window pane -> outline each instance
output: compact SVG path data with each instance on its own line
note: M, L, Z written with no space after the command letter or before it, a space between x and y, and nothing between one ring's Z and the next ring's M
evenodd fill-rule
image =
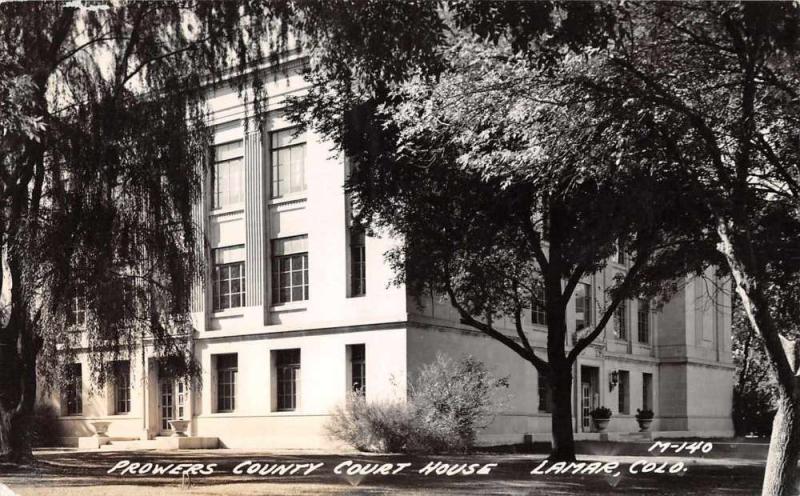
M213 301L215 310L222 310L233 307L239 307L244 305L245 290L244 283L244 262L240 262L231 264L217 265L214 272L215 276L215 280L213 286L214 290Z
M281 303L306 300L308 296L307 286L308 282L307 263L307 253L273 256L273 303ZM273 240L273 247L274 253L281 253L292 249L295 245L305 247L305 237L302 239L288 238L284 240Z
M243 198L243 141L238 141L214 147L214 163L212 171L213 176L212 187L212 207L219 208L231 204L241 202Z

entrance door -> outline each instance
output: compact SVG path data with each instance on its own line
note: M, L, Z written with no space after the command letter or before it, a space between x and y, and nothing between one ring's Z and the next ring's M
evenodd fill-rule
M161 379L159 383L159 392L160 430L162 435L168 435L171 430L169 423L170 420L175 420L174 395L174 381L170 379Z
M184 382L170 378L162 378L159 383L159 409L160 417L159 426L161 435L169 435L173 432L169 422L172 420L181 420L185 419L185 405L187 398L187 390Z
M582 382L581 389L582 393L581 395L582 429L583 432L591 432L591 425L589 412L592 410L592 390L590 382Z

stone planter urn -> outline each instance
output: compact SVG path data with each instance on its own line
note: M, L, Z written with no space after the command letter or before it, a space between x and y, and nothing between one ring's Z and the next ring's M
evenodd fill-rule
M107 421L94 421L89 424L93 427L95 433L94 437L107 437L108 428L111 422Z
M590 411L589 414L591 416L596 432L603 433L605 432L611 419L612 413L610 409L604 406L600 406Z
M637 421L639 425L640 431L638 432L645 432L649 431L653 420L652 418L648 419L637 419Z
M638 423L640 428L640 432L645 432L649 431L651 425L654 417L654 413L652 409L637 409L636 419Z
M170 426L173 432L172 437L186 437L186 431L188 430L189 422L188 420L173 420L169 422Z
M606 431L608 426L610 422L610 418L592 418L594 424L596 432L602 433Z

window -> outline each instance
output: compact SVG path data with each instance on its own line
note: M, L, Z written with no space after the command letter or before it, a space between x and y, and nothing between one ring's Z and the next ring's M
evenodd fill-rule
M213 307L216 312L230 308L245 306L245 266L244 262L245 250L243 245L215 249L213 254L214 262Z
M619 414L629 414L630 411L629 406L630 401L629 400L630 391L629 380L629 372L620 370L619 375L618 393L619 409Z
M547 376L540 373L538 373L538 410L542 412L551 413L552 411L552 389Z
M300 349L290 349L288 350L279 350L275 352L275 356L277 384L277 411L294 411L297 407L297 392L299 388L300 372Z
M532 308L532 324L546 326L547 324L545 304L546 304L544 289L541 285L537 285L534 289Z
M185 413L185 406L188 396L185 383L181 380L176 382L177 398L177 412L176 419L184 419ZM235 387L235 380L234 385Z
M272 277L272 304L281 304L290 302L308 300L309 296L308 269L307 236L296 236L296 237L273 240Z
M243 202L244 198L243 150L242 141L238 141L220 145L214 147L214 163L212 173L212 208L220 208L230 205Z
M351 296L362 296L366 294L366 271L365 248L365 234L363 230L359 229L353 229L350 234Z
M272 198L278 198L288 194L306 191L305 164L305 133L298 133L298 128L291 128L270 133L271 147L272 193Z
M621 300L615 312L615 320L616 322L615 335L618 339L623 340L627 340L627 309L626 300Z
M238 354L232 354L216 355L217 384L217 412L231 412L235 411L236 384L238 371Z
M651 373L643 373L643 385L642 392L643 396L642 401L643 409L647 409L652 410L653 404L653 390L652 381L653 377Z
M84 326L86 322L87 307L86 298L82 296L76 296L72 298L68 318L68 323L80 327Z
M76 363L67 365L65 373L65 382L64 401L66 405L66 415L82 415L82 368L80 363Z
M575 293L576 332L591 325L591 317L592 301L591 286L586 283L580 283L576 286Z
M113 373L114 375L113 380L115 408L114 407L115 414L129 414L131 409L130 374L130 368L129 361L120 361L114 363Z
M349 345L350 369L350 386L351 390L363 396L366 391L366 377L365 354L365 344L356 344L354 345Z
M650 339L650 305L648 300L639 298L638 303L637 322L638 338L639 343L649 343Z

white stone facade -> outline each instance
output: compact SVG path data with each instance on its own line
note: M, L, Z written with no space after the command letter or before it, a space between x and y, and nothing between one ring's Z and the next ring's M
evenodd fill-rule
M190 436L217 437L222 446L256 448L334 447L322 428L333 407L342 403L354 380L353 356L363 350L367 400L404 397L407 378L441 351L454 357L471 354L510 379L512 401L479 438L482 443L517 443L528 433L538 440L549 440L550 420L534 368L501 344L462 325L450 305L433 297L421 309L402 287L390 285L393 275L382 257L395 241L367 236L364 243L365 294L353 295L353 265L347 202L343 189L346 163L311 131L299 138L277 133L292 126L280 114L285 95L302 90L302 79L295 72L279 72L269 82L263 129L259 129L236 91L221 88L210 96L216 145L230 144L214 156L237 162L219 181L221 185L240 184L241 191L219 192L208 178L204 199L195 209L208 243L209 285L196 291L193 305L195 325L194 350L203 372L193 388L159 377L159 368L146 349L130 359L130 408L120 413L112 385L93 393L83 363L80 409L66 407L64 391L49 399L58 405L66 443L92 434L90 421L109 420L109 437L147 440L168 433L163 416L190 420ZM693 279L661 309L648 311L648 339L639 343L639 302L626 302L626 339L616 339L611 328L582 354L574 370L573 408L576 437L588 435L584 407L607 406L614 412L610 432L636 432L635 409L651 406L657 416L652 430L704 436L732 435L730 412L732 384L730 293L709 289L706 280ZM625 269L625 264L610 263L606 270L585 281L593 294L589 322L597 320L597 304L614 274ZM305 140L304 149L284 153L289 185L274 195L274 150ZM546 334L529 313L524 317L531 342L544 357ZM273 279L275 257L294 255L286 280ZM233 264L225 276L226 291L214 292L214 264ZM576 301L568 304L569 335L576 329ZM276 292L288 279L287 302L274 303ZM619 384L609 386L613 371ZM233 266L243 264L243 278Z

